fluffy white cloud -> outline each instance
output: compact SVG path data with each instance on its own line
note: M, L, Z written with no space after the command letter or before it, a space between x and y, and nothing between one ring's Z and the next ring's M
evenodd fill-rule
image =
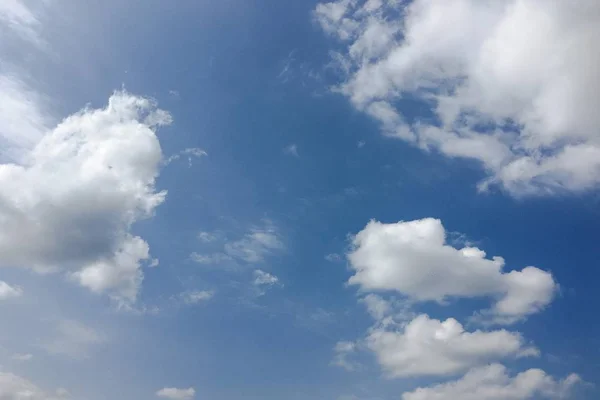
M17 297L20 297L23 293L22 289L19 287L12 286L7 283L3 281L0 281L0 300L4 300Z
M31 382L23 378L13 374L5 372L0 372L0 400L60 400L68 398L68 392L64 389L59 389L53 394L46 393L41 389Z
M355 272L348 283L359 285L366 291L397 291L414 301L436 301L441 303L452 297L471 297L490 296L497 299L492 308L481 313L486 319L499 323L512 323L542 309L551 302L557 287L551 274L531 266L519 271L503 272L504 259L500 257L486 258L486 252L474 247L455 248L446 243L446 232L440 220L428 218L426 219L388 224L372 221L354 237L348 259Z
M426 315L420 315L411 321L399 330L393 330L383 327L377 327L373 329L366 339L367 346L376 354L379 363L390 377L427 376L441 376L457 374L476 366L483 365L492 360L508 357L534 356L539 353L535 348L526 346L520 334L504 330L467 332L459 322L452 318L442 321L431 319Z
M156 392L156 395L159 397L165 398L173 400L187 400L192 399L195 395L195 389L193 388L184 389L174 388L164 388Z
M68 270L72 279L95 292L108 292L117 300L127 302L135 301L143 277L142 262L149 259L149 246L143 239L130 233L131 226L137 221L152 215L156 207L164 201L166 192L156 192L154 185L162 157L161 147L155 133L156 128L171 122L169 114L157 108L153 101L123 92L117 92L110 98L107 107L100 109L85 109L65 119L55 128L45 133L17 164L0 164L0 266L22 267L42 271Z
M447 400L451 399L470 400L526 400L536 398L545 398L554 399L567 397L574 385L580 381L579 377L573 374L560 381L555 380L540 369L530 369L513 377L509 376L505 367L497 363L487 366L471 370L463 377L457 381L441 384L426 388L419 388L412 392L404 393L401 400Z
M355 106L379 120L386 134L398 137L424 149L435 149L448 156L477 159L491 176L480 187L498 184L516 194L584 190L597 187L600 181L600 98L596 95L600 90L600 53L596 39L600 34L600 3L595 0L580 0L575 8L569 1L514 0L501 1L459 0L440 1L426 0L380 2L341 0L317 5L314 15L325 31L342 40L342 51L334 56L347 74L338 89L350 98ZM408 125L397 102L407 94L430 105L432 115L417 115L415 124Z

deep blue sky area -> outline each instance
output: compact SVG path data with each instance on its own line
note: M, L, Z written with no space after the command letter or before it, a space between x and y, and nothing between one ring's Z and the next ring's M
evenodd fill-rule
M382 122L339 90L364 65L384 60L386 55L354 61L346 76L332 60L333 50L350 57L348 49L368 22L411 19L410 12L384 0L389 14L351 14L348 7L359 10L366 1L330 3L345 7L345 18L359 20L354 36L344 41L325 31L316 1L246 0L57 1L34 9L30 2L20 0L39 20L32 28L46 41L42 50L15 33L0 39L0 79L9 76L27 85L48 114L43 133L49 135L59 121L87 106L79 115L106 107L107 100L115 91L152 98L173 120L156 131L163 158L155 167L155 191L167 191L166 200L143 217L132 217L107 234L87 224L78 234L120 249L116 237L138 234L149 246L150 257L139 264L143 274L134 301L121 302L106 282L101 288L78 280L80 264L109 261L105 253L75 260L57 257L56 270L38 272L45 259L15 256L13 243L0 234L0 265L24 268L0 268L0 278L23 292L5 303L0 285L0 400L25 400L9 386L10 373L28 379L41 389L32 400L52 400L55 388L65 387L74 399L147 399L156 396L178 400L286 399L291 400L443 400L455 397L408 397L414 389L460 379L468 369L501 362L513 375L531 368L540 368L557 381L574 372L584 381L565 398L576 400L595 399L599 393L592 383L600 381L600 324L595 316L600 303L597 293L600 227L598 186L522 194L501 183L482 193L477 184L499 172L472 157L449 156L444 147L422 146L385 134ZM485 325L469 319L476 310L488 309L501 292L479 296L448 296L447 302L417 301L403 292L347 283L357 270L351 258L353 237L373 219L388 225L432 217L442 221L447 243L457 248L472 246L505 258L504 273L532 266L551 273L556 285L551 302L507 326ZM538 357L472 358L472 364L447 374L393 377L367 337L378 330L401 333L409 320L391 323L369 316L364 298L374 294L435 319L456 318L468 332L506 329L521 334L525 344L539 348ZM412 128L437 119L433 102L399 87L386 97ZM0 176L0 191L31 188L31 198L41 205L45 198L36 189L35 161L22 162L32 175L19 186ZM337 366L336 342L353 342L352 369ZM489 399L498 400L542 399L559 393L556 385L549 390ZM2 210L13 198L0 196L0 230L14 231L10 212ZM10 141L10 124L0 96L0 138ZM21 198L13 203L40 226L46 222ZM38 176L59 177L61 163L40 165ZM62 218L59 194L50 199L57 222ZM111 205L101 208L99 220L112 220ZM78 321L82 328L62 330L62 321ZM0 5L0 24L9 31L7 12ZM122 160L138 150L116 147ZM60 182L77 182L75 167ZM109 123L126 124L127 115L99 127L110 131ZM401 46L405 37L398 30L392 46ZM16 354L31 354L27 362L17 362ZM92 215L93 205L83 206L81 215ZM98 190L98 199L119 185ZM35 241L32 227L22 240ZM0 168L19 161L1 159ZM389 268L404 268L401 258ZM149 267L150 258L159 260L157 267ZM375 267L394 251L388 249ZM63 229L52 231L60 239Z

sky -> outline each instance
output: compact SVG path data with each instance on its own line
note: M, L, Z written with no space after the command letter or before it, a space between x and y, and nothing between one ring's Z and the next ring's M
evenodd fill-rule
M487 400L598 399L600 378L600 323L596 321L600 222L600 47L600 3L595 0L339 0L335 1L225 0L0 0L0 400L259 400Z

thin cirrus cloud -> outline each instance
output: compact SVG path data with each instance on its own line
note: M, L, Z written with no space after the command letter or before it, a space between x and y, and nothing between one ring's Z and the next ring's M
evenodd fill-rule
M271 221L266 220L260 225L254 226L240 237L236 239L228 239L224 237L222 233L200 232L198 239L205 244L215 244L222 248L216 252L195 252L191 254L191 259L200 264L212 265L227 263L234 263L251 264L263 262L266 258L274 253L279 252L285 249L279 230Z
M23 362L31 361L33 359L33 355L28 353L26 354L15 354L10 358L13 360Z
M107 338L103 334L88 326L80 322L72 320L62 320L57 322L54 330L54 334L47 340L42 343L42 347L50 354L81 360L89 357L93 349L106 342Z
M489 176L479 186L483 191L492 186L500 186L515 195L545 194L568 191L577 192L596 188L600 182L600 115L599 80L600 54L591 50L600 32L597 17L600 5L596 0L582 0L575 8L567 1L549 2L530 0L494 2L471 0L393 2L341 0L317 5L314 16L325 32L340 41L334 59L344 72L336 90L349 98L354 106L379 122L385 135L401 139L426 151L435 150L449 157L472 159L479 162ZM405 95L412 96L430 107L431 115L406 116L396 104Z

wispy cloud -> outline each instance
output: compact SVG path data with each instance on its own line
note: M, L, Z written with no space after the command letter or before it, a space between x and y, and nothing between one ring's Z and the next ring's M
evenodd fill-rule
M23 362L29 361L33 359L33 355L28 353L26 354L14 354L11 358L16 361L20 361Z
M83 359L88 358L92 348L106 341L106 337L92 328L74 320L63 320L58 322L55 328L55 335L41 346L51 354L62 355L77 359Z
M234 263L253 264L263 262L267 256L279 251L282 251L285 247L280 234L275 226L271 221L265 220L261 226L255 226L249 229L243 236L236 239L227 239L226 235L206 232L201 232L198 237L202 242L212 244L219 243L222 247L222 251L204 253L200 252L195 252L191 254L191 259L196 262L202 264L211 264Z
M180 294L179 297L185 304L192 305L208 301L214 297L215 293L214 291L204 290L198 291L200 290L193 290L191 291L187 291Z
M194 397L196 392L195 389L190 387L186 389L174 388L164 388L156 392L156 395L159 397L168 399L173 400L189 400Z
M295 144L291 144L289 145L283 149L284 154L290 155L295 157L299 157L298 146Z

